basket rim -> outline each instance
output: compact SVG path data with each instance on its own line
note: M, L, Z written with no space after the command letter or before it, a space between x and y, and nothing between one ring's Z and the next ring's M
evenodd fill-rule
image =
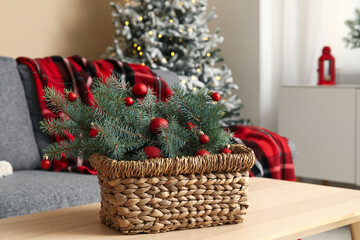
M229 173L236 172L246 172L251 169L255 162L255 155L252 149L239 144L229 146L233 153L231 154L214 154L199 156L178 157L172 158L164 158L146 159L142 161L119 161L111 159L108 157L95 153L90 156L89 160L91 164L96 170L98 174L105 176L111 179L139 177L151 177L169 175L177 176L178 175L205 174L215 172Z

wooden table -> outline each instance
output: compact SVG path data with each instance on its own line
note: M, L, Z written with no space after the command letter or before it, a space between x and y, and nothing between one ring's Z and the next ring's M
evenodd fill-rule
M0 239L8 240L13 239L118 239L127 240L153 239L190 240L208 239L212 240L229 239L241 239L245 240L260 239L292 239L301 238L318 233L351 224L352 236L355 240L360 240L360 191L338 188L268 179L252 178L250 182L250 206L244 223L232 225L170 232L157 234L123 235L101 223L99 219L99 203L93 204L10 218L0 220Z

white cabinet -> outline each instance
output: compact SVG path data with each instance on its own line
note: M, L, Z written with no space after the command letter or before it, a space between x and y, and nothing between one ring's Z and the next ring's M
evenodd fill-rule
M317 179L349 183L360 185L360 86L284 86L280 88L279 105L279 133L287 137L293 141L297 147L298 153L294 161L296 176Z

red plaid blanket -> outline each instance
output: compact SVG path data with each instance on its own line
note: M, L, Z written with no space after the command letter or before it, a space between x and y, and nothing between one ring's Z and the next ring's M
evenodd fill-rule
M129 64L113 60L106 60L88 61L80 56L76 56L65 58L56 56L39 59L18 58L16 62L25 64L29 67L33 75L38 97L41 113L45 119L54 118L58 118L59 115L51 111L48 107L45 100L43 91L45 87L49 87L63 93L65 88L71 88L75 90L84 103L90 105L92 102L93 96L91 92L91 86L93 81L93 77L104 78L113 74L118 75L122 75L131 86L137 83L143 83L153 88L158 96L159 100L165 100L171 92L166 83L147 67L136 64ZM97 173L91 166L89 161L78 158L64 158L53 162L52 170L56 171L68 171L95 174ZM54 137L51 141L63 141L58 137Z
M292 154L288 143L288 139L268 130L259 127L238 125L229 128L234 134L235 139L238 143L242 143L255 151L256 159L254 166L251 170L250 174L251 176L262 177L295 181L295 174Z

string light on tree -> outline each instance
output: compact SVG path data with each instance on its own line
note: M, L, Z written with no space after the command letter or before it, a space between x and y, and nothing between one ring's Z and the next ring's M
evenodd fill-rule
M158 34L158 38L161 39L162 38L162 34Z
M143 17L141 15L139 18L139 21L143 21Z
M149 31L149 35L152 36L153 35L153 31Z
M175 52L171 52L171 56L175 56Z

